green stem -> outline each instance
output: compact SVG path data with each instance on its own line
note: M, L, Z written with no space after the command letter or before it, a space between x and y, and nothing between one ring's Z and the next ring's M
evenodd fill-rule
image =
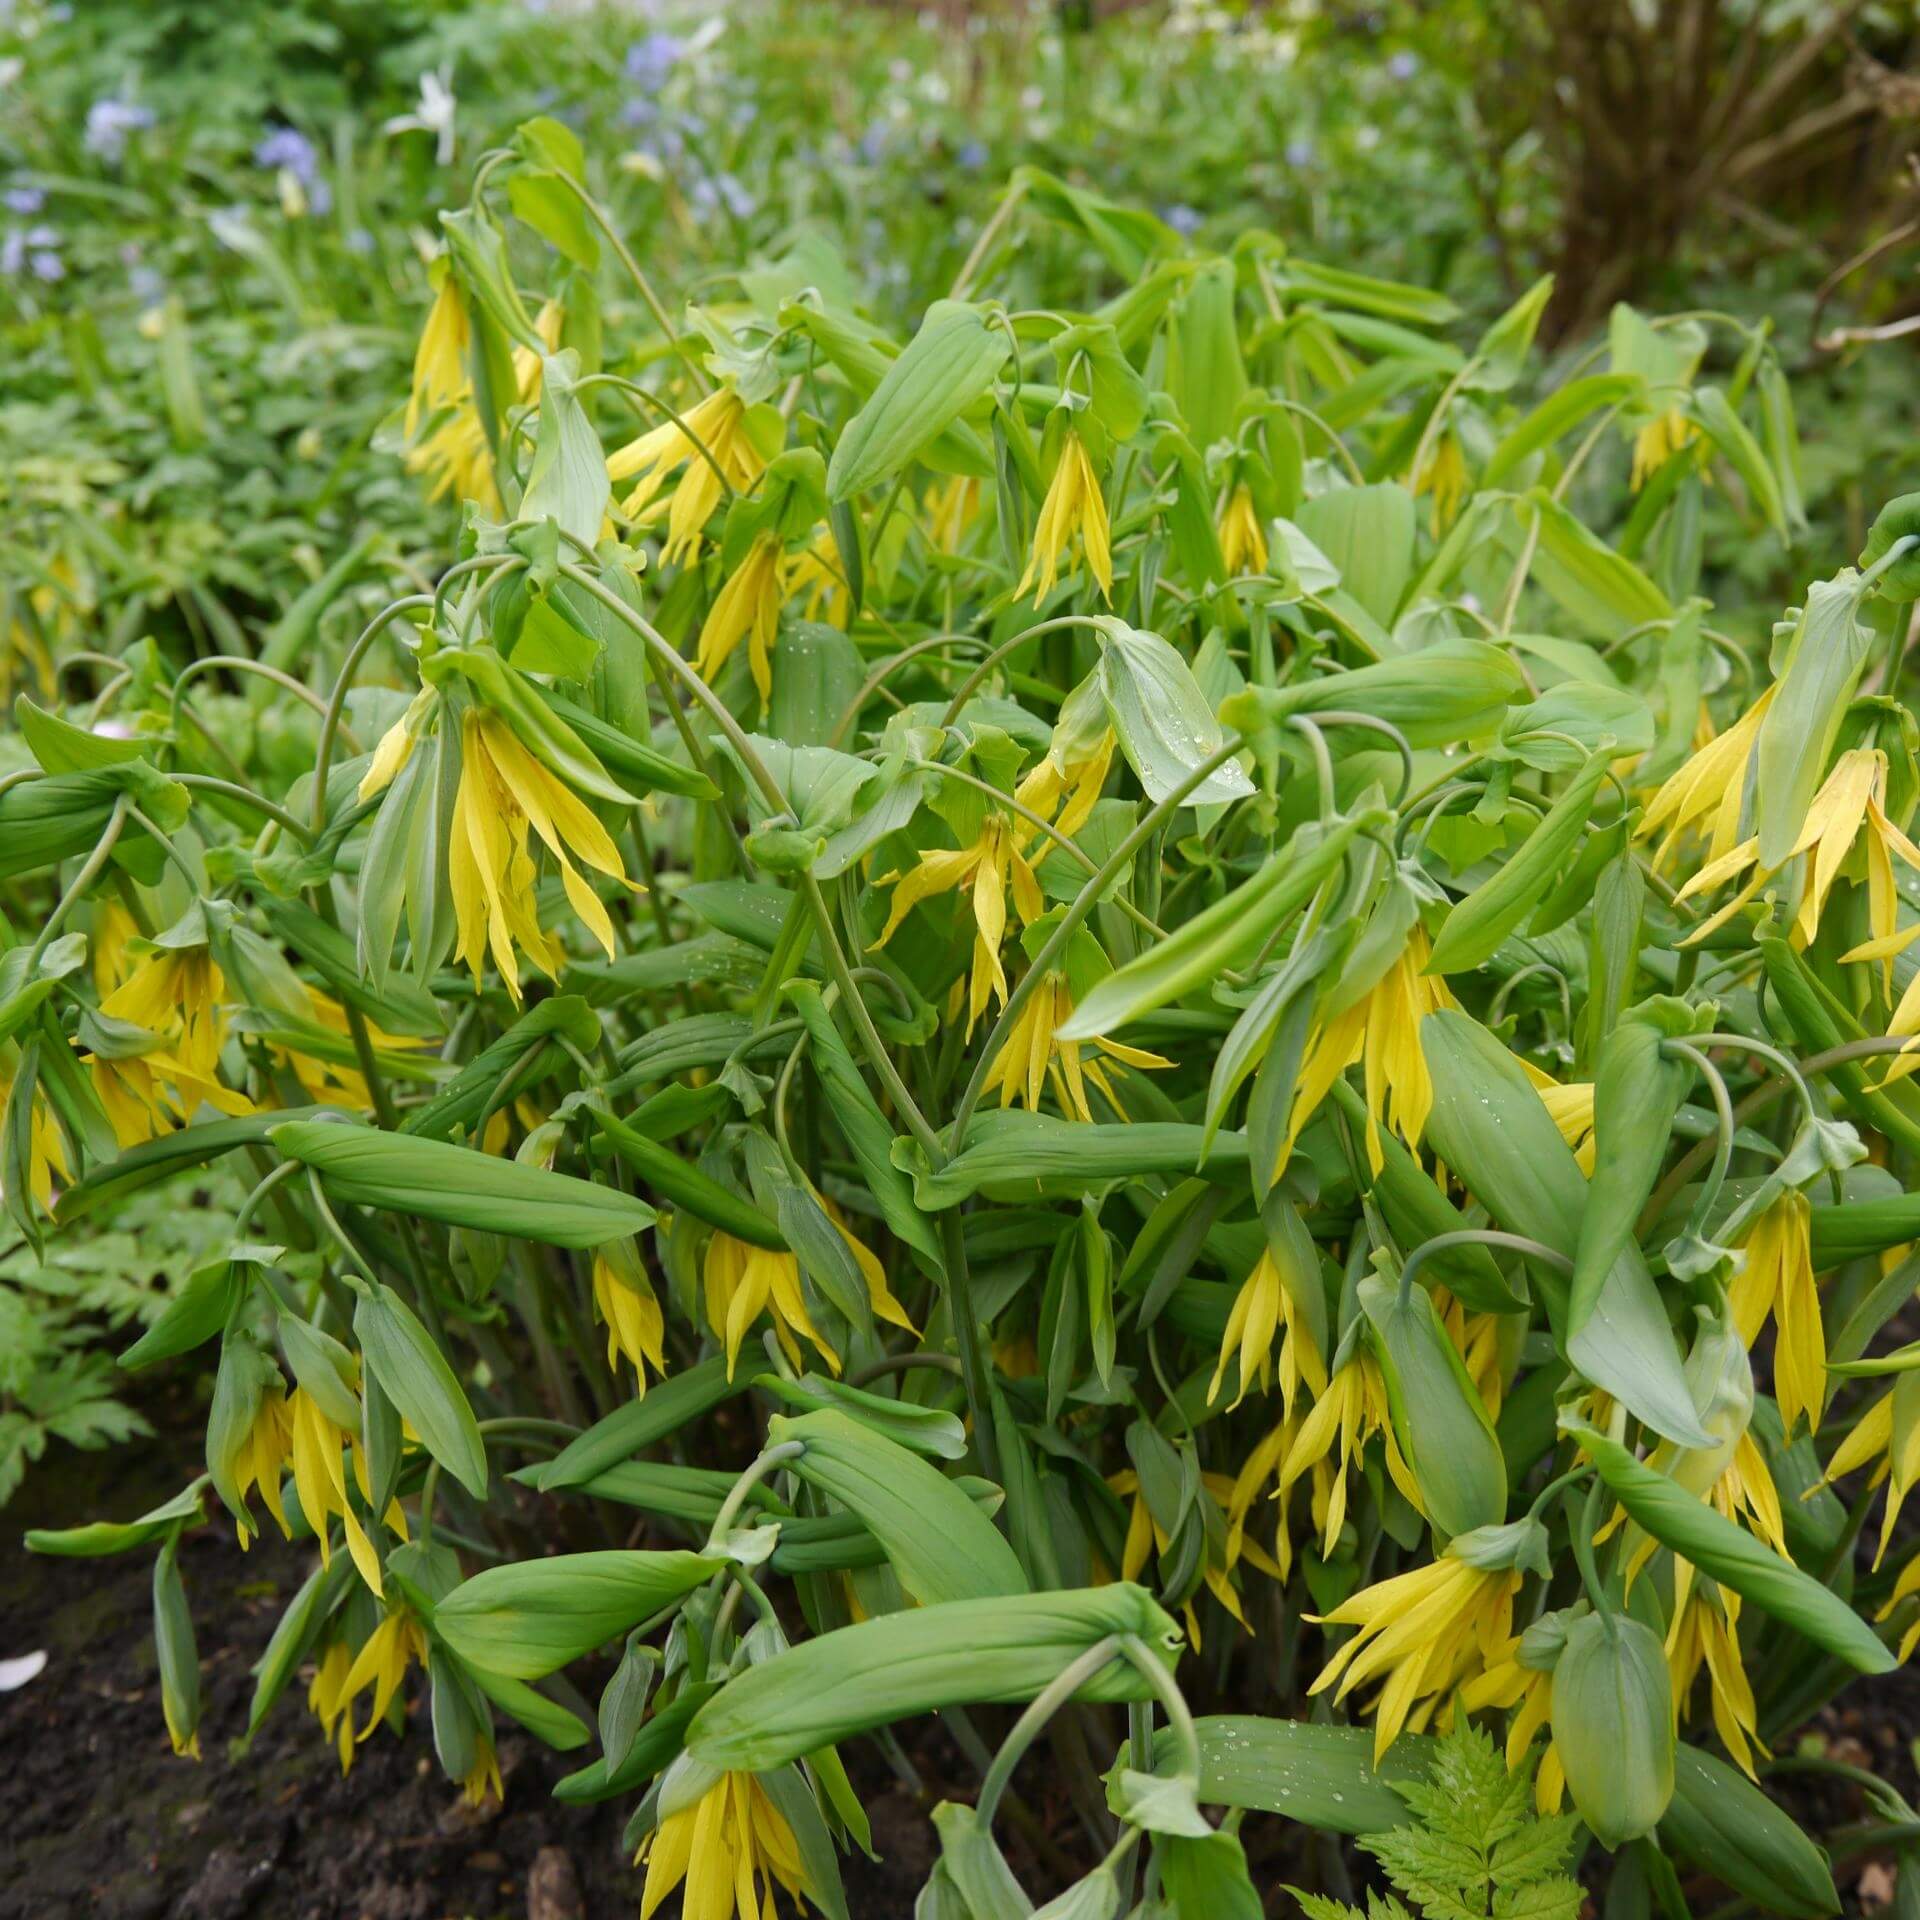
M41 958L72 908L96 879L111 855L132 810L131 796L123 792L116 800L102 835L41 928L29 952L23 976L28 983L35 978Z

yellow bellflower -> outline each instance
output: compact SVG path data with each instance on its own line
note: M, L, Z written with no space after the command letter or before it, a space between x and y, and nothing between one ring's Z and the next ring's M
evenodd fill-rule
M351 1723L354 1701L371 1688L373 1697L367 1722L353 1738L363 1743L382 1721L411 1664L428 1665L428 1646L423 1629L410 1613L403 1610L386 1614L359 1651L340 1686L340 1707L346 1721Z
M472 707L464 715L462 769L450 836L449 877L458 928L458 951L479 983L488 951L515 1001L522 997L516 946L544 973L558 974L562 951L538 923L535 908L535 868L529 849L530 828L559 865L567 899L610 958L615 954L612 923L604 905L576 868L570 855L627 885L626 870L614 841L589 808L519 742L506 721L486 708Z
M373 1108L372 1094L359 1068L287 1045L273 1048L274 1055L286 1064L314 1104L345 1105L364 1112ZM310 984L306 986L313 1025L345 1042L352 1034L344 1004ZM394 1052L418 1051L427 1044L417 1036L391 1035L368 1021L366 1025L369 1041L378 1050Z
M1057 1031L1073 1011L1074 1001L1065 973L1050 972L1030 994L982 1087L985 1092L999 1091L1003 1109L1021 1098L1031 1111L1039 1111L1041 1094L1050 1079L1058 1102L1068 1116L1090 1124L1093 1118L1085 1087L1090 1080L1116 1112L1122 1111L1120 1099L1098 1059L1085 1056L1082 1043L1058 1040ZM1102 1038L1091 1043L1097 1052L1142 1070L1168 1069L1175 1063L1161 1056Z
M1710 1677L1710 1709L1715 1730L1732 1758L1750 1777L1754 1776L1753 1750L1766 1758L1768 1751L1758 1738L1756 1704L1740 1651L1737 1628L1741 1605L1740 1595L1709 1581L1697 1581L1677 1609L1666 1642L1676 1728L1703 1664Z
M969 528L977 516L981 494L981 482L972 475L952 475L935 485L925 497L923 505L929 538L936 549L949 554L958 552Z
M1109 518L1103 490L1079 433L1069 430L1062 441L1059 459L1038 518L1028 565L1015 591L1016 599L1023 598L1038 579L1035 603L1043 602L1056 584L1060 563L1077 533L1086 564L1105 599L1111 602L1112 578Z
M717 593L699 635L695 667L710 685L744 638L749 644L749 660L754 681L763 702L771 696L770 654L777 638L779 616L786 597L784 549L778 532L765 529L754 538L744 559Z
M1864 828L1864 853L1871 941L1849 952L1848 959L1882 959L1890 981L1892 956L1920 931L1897 934L1898 898L1892 864L1895 855L1911 870L1920 873L1920 850L1884 812L1888 760L1881 750L1861 748L1842 753L1813 800L1788 859L1811 855L1799 907L1789 932L1793 945L1803 947L1814 938L1829 895ZM1702 867L1677 894L1680 901L1715 890L1751 870L1750 875L1721 909L1688 934L1689 943L1705 938L1745 905L1779 870L1758 865L1758 838L1753 836Z
M1670 459L1693 443L1699 436L1699 428L1678 408L1669 408L1639 430L1636 435L1633 449L1630 488L1636 493Z
M1431 498L1431 531L1436 540L1451 524L1471 488L1462 449L1458 436L1449 429L1441 432L1412 482L1415 498L1425 495Z
M1819 1295L1811 1262L1809 1201L1798 1190L1787 1189L1761 1210L1746 1241L1744 1263L1729 1287L1729 1303L1740 1338L1750 1348L1770 1315L1775 1323L1774 1384L1781 1417L1790 1438L1802 1417L1817 1429L1826 1398L1826 1347Z
M641 1845L635 1861L647 1865L640 1920L650 1920L666 1899L685 1884L680 1909L686 1920L772 1920L776 1887L811 1905L809 1886L791 1827L752 1773L727 1772L692 1805L667 1816Z
M697 556L704 528L726 493L750 491L765 470L766 460L747 429L747 407L735 389L723 387L699 401L676 421L669 420L634 439L607 458L607 471L611 482L637 481L622 506L629 518L641 516L677 467L687 466L669 506L663 558L670 563Z
M490 1736L482 1732L477 1738L475 1763L461 1778L462 1800L468 1807L479 1808L491 1801L497 1803L504 1800L504 1788L496 1749Z
M1240 482L1229 493L1218 519L1217 534L1223 563L1229 576L1266 573L1269 561L1269 548L1250 487Z
M915 905L942 892L969 887L976 929L968 1004L968 1035L994 993L1004 1005L1009 991L999 952L1007 924L1006 895L1009 878L1016 907L1023 921L1032 922L1045 910L1041 889L1008 817L996 812L988 815L973 842L965 849L928 851L909 873L894 876L889 918L874 947L884 946Z
M1357 1062L1364 1064L1364 1091L1368 1117L1366 1140L1369 1163L1377 1173L1384 1161L1378 1130L1388 1125L1415 1155L1433 1102L1433 1089L1419 1035L1421 1021L1433 1011L1458 1005L1442 977L1423 971L1431 949L1424 930L1416 925L1400 955L1366 995L1316 1028L1303 1057L1288 1128L1272 1174L1277 1181L1300 1135L1340 1075Z
M1109 1477L1107 1484L1115 1495L1131 1501L1128 1531L1123 1545L1121 1580L1136 1581L1153 1554L1165 1554L1171 1539L1153 1516L1135 1469L1127 1468ZM1228 1535L1226 1558L1217 1561L1209 1550L1203 1572L1204 1583L1238 1625L1250 1632L1238 1591L1230 1578L1234 1567L1241 1559L1277 1580L1285 1577L1280 1566L1240 1533ZM1233 1482L1221 1474L1202 1474L1204 1493L1224 1508L1233 1493ZM1202 1635L1192 1598L1181 1604L1188 1641L1196 1652L1202 1650Z
M1316 1402L1328 1389L1325 1361L1270 1252L1264 1250L1233 1302L1207 1398L1210 1405L1218 1398L1229 1359L1237 1354L1239 1388L1228 1410L1236 1407L1252 1385L1276 1367L1284 1418L1291 1418L1299 1385L1304 1380ZM1273 1354L1276 1334L1280 1343L1276 1362Z
M353 1654L343 1640L334 1639L327 1644L318 1662L307 1692L308 1708L321 1723L325 1737L335 1745L343 1777L350 1771L354 1753L354 1740L346 1682L353 1665Z
M1084 746L1063 746L1057 733L1048 753L1018 781L1014 797L1021 804L1049 821L1063 837L1071 838L1086 821L1100 797L1117 744L1115 732L1109 725Z
M458 283L451 271L441 273L439 285L416 349L410 393L403 428L405 436L411 442L422 419L465 402L470 396L468 356L471 340L471 321Z
M1896 1420L1896 1400L1906 1398L1896 1386L1880 1396L1863 1414L1859 1415L1833 1455L1820 1485L1824 1486L1871 1463L1873 1470L1870 1486L1889 1485L1874 1564L1876 1571L1883 1561L1904 1499L1920 1477L1920 1419Z
M1734 850L1744 798L1748 763L1775 690L1771 685L1742 717L1722 734L1710 737L1655 793L1635 833L1644 840L1662 834L1653 862L1656 871L1663 869L1684 840L1703 837L1707 861L1719 860Z
M1543 1729L1549 1734L1534 1780L1536 1810L1543 1815L1558 1813L1565 1795L1565 1769L1551 1737L1552 1672L1528 1667L1518 1659L1520 1642L1516 1637L1494 1663L1460 1689L1460 1705L1471 1713L1492 1707L1509 1713L1505 1755L1510 1772L1517 1767Z
M1353 1626L1360 1630L1337 1649L1308 1690L1314 1695L1336 1686L1335 1700L1376 1679L1384 1683L1369 1707L1376 1719L1374 1758L1376 1766L1403 1730L1421 1730L1464 1683L1484 1673L1512 1640L1513 1601L1523 1578L1517 1569L1476 1567L1448 1552L1429 1564L1366 1588L1323 1616L1306 1616L1324 1625Z
M851 611L851 594L831 532L823 528L806 547L791 555L786 567L785 592L788 598L805 595L803 618L845 628Z
M608 1366L616 1375L623 1361L635 1369L638 1397L645 1397L648 1364L658 1376L666 1373L663 1341L665 1316L636 1256L609 1256L607 1248L596 1250L592 1263L592 1288L596 1316L606 1325Z
M43 1214L52 1212L55 1174L64 1183L72 1179L65 1140L52 1119L44 1096L36 1089L31 1108L28 1166L29 1191L35 1204ZM0 1078L0 1112L12 1096L12 1076Z
M1316 1491L1315 1507L1320 1524L1323 1557L1331 1557L1345 1521L1348 1481L1356 1459L1376 1435L1382 1439L1387 1472L1402 1495L1422 1514L1425 1509L1414 1476L1400 1449L1392 1426L1386 1384L1374 1355L1362 1344L1330 1380L1302 1422L1282 1461L1276 1498L1285 1504L1295 1483L1310 1470L1328 1469L1324 1514ZM1337 1441L1338 1463L1331 1458Z
M1891 1594L1875 1615L1876 1621L1885 1623L1902 1603L1920 1593L1920 1554L1915 1554L1906 1564ZM1903 1632L1897 1655L1898 1660L1904 1665L1920 1642L1920 1615L1916 1615Z
M796 1335L804 1338L818 1351L834 1374L840 1372L840 1356L813 1324L805 1302L797 1259L792 1253L759 1247L717 1229L709 1240L703 1264L706 1313L712 1334L723 1342L731 1381L744 1336L763 1311L771 1311L776 1336L794 1367L803 1365Z

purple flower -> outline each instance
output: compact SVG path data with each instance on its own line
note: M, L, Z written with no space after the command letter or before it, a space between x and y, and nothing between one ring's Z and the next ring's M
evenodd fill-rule
M29 228L10 228L0 242L0 276L12 279L29 270L42 281L54 281L64 276L65 269L57 250L61 243L59 232L50 226L40 225Z
M1410 80L1419 72L1421 64L1417 55L1409 51L1404 50L1394 54L1388 62L1388 73L1394 80L1404 82Z
M1284 150L1284 157L1288 165L1296 169L1303 169L1311 165L1315 158L1315 147L1311 140L1300 136L1288 142Z
M110 164L117 164L123 156L129 134L152 127L154 120L153 110L139 104L108 96L95 101L89 106L85 124L84 143L87 151Z
M684 52L684 42L676 35L665 32L652 32L630 46L625 57L625 71L628 79L639 87L655 91L662 87Z
M982 142L976 139L968 139L957 149L955 156L956 165L967 171L978 171L986 165L989 157L988 150Z
M4 196L4 203L9 210L17 214L28 216L38 213L44 205L45 195L42 189L24 186L7 189Z
M1204 216L1193 207L1183 204L1175 204L1162 208L1161 216L1165 224L1183 237L1191 237L1202 226Z
M253 156L254 164L262 169L290 171L304 187L311 188L317 175L318 159L313 143L297 129L287 125L271 129L255 148Z
M892 143L889 129L877 121L863 133L858 143L857 152L860 159L868 165L878 165L886 156Z

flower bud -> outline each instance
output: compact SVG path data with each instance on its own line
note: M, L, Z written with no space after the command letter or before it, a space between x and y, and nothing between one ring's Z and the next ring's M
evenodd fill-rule
M1563 1651L1553 1670L1551 1730L1575 1804L1590 1830L1610 1850L1651 1832L1666 1810L1674 1790L1674 1727L1669 1670L1660 1640L1647 1626L1628 1617L1593 1615L1577 1620L1567 1629Z

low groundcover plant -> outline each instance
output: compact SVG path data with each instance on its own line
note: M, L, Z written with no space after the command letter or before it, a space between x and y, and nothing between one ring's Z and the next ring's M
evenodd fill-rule
M197 1751L198 1653L178 1542L209 1523L310 1542L312 1563L257 1669L254 1726L297 1684L343 1764L421 1700L441 1766L476 1799L499 1791L502 1723L583 1755L561 1798L630 1800L647 1910L846 1912L837 1857L871 1839L842 1751L863 1738L910 1777L912 1721L938 1712L982 1775L977 1805L941 1804L927 1916L1032 1912L993 1834L1025 1752L1049 1740L1087 1869L1049 1915L1257 1915L1244 1811L1361 1836L1422 1912L1572 1912L1582 1846L1613 1850L1666 1902L1680 1865L1788 1916L1835 1909L1826 1858L1755 1782L1767 1752L1855 1674L1890 1670L1920 1636L1920 1572L1894 1525L1915 1468L1914 1350L1871 1351L1915 1287L1917 736L1898 683L1920 572L1920 499L1888 505L1858 562L1810 584L1769 635L1729 636L1699 591L1707 490L1762 541L1802 524L1792 394L1765 328L1616 309L1607 337L1541 392L1531 353L1546 282L1471 340L1448 299L1304 258L1262 231L1203 255L1157 218L1032 168L1018 172L955 285L902 344L864 315L817 236L750 262L677 320L595 197L574 135L541 119L483 158L445 240L396 439L422 481L467 503L458 553L335 656L294 663L320 689L306 772L289 786L225 755L194 702L256 661L135 648L103 708L18 701L31 767L0 782L0 873L48 893L0 961L6 1207L31 1242L216 1160L246 1183L230 1237L123 1358L132 1367L217 1348L203 1477L147 1516L33 1536L44 1553L154 1552L156 1644L173 1747ZM1048 252L1105 295L1082 309L1015 304ZM611 1654L596 1714L563 1670Z

